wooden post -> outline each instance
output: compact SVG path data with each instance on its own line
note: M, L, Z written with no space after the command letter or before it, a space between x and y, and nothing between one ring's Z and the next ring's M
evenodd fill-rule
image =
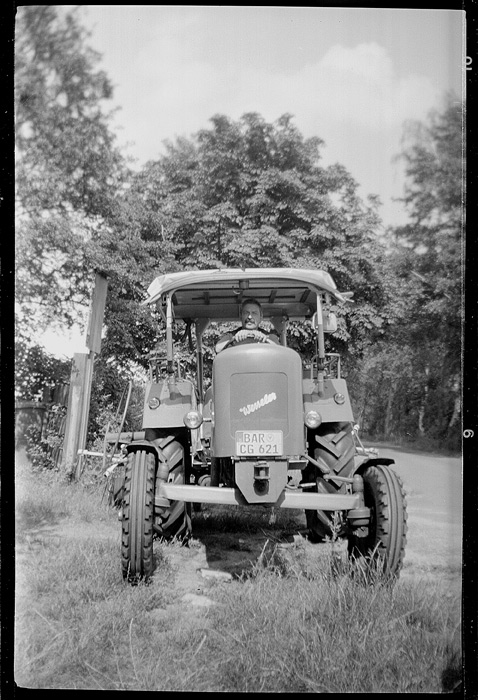
M79 478L81 471L81 462L78 458L78 450L85 450L89 412L94 360L95 354L101 351L101 337L107 289L107 278L99 272L95 274L95 284L90 309L86 340L86 344L89 350L89 354L83 353L74 355L70 384L70 391L68 403L62 462L64 468L72 472L75 467L75 478Z
M83 382L83 387L81 403L81 411L79 416L78 431L78 444L77 451L86 449L86 444L88 421L90 404L92 380L93 375L94 355L96 353L92 352L84 356L85 360ZM75 477L78 481L81 475L83 458L81 454L76 462Z
M101 349L101 336L108 283L106 277L100 273L96 273L95 278L95 284L90 309L89 319L86 337L86 345L90 353L100 353Z
M78 428L80 424L83 399L84 381L87 355L83 353L74 353L70 379L70 386L63 446L62 466L67 472L71 473L76 465L79 446L79 432Z

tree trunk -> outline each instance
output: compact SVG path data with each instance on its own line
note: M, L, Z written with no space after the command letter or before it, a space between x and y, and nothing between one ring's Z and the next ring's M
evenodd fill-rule
M458 423L458 419L460 418L461 408L460 385L460 381L459 377L455 377L452 388L455 395L455 402L453 408L453 414L448 425L448 430Z
M426 407L428 395L428 387L429 368L428 364L425 368L425 372L426 378L423 393L422 400L419 408L418 415L418 429L421 436L425 435L424 420Z
M392 421L392 411L393 401L395 394L396 384L392 381L391 381L389 390L388 395L385 415L384 426L384 433L386 437L390 436L390 432Z
M455 396L454 407L453 413L448 426L448 429L451 429L458 421L460 415L461 409L461 400L459 395Z

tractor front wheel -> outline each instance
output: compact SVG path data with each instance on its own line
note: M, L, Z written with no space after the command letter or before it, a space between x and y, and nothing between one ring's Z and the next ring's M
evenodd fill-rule
M368 559L370 561L381 559L383 563L385 573L393 577L398 577L402 566L405 550L407 525L406 501L402 482L395 472L386 465L369 466L363 473L365 505L370 508L370 521L368 526L360 528L348 536L348 552L351 557Z
M155 456L144 450L139 450L128 454L124 483L122 521L122 565L123 577L131 582L150 578L153 572L153 527L154 505Z

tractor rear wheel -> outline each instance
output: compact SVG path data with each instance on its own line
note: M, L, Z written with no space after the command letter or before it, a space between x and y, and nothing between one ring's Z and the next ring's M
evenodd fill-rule
M191 535L192 528L191 521L191 504L180 501L172 501L169 509L165 514L155 517L154 524L154 529L157 535L165 539L171 539L175 538L180 540L187 541ZM162 450L163 454L169 465L169 473L168 482L179 484L183 484L185 479L184 460L184 448L178 441L174 440L166 445Z
M406 500L402 482L395 472L386 465L377 465L366 468L363 474L365 506L369 507L371 512L369 525L353 532L348 538L348 551L350 556L357 558L362 557L370 561L382 561L385 573L393 577L398 577L402 566L405 550L407 526Z
M129 454L126 466L123 497L122 524L122 565L123 577L131 582L150 578L153 572L153 526L154 502L155 456L149 452L142 449Z
M315 444L313 451L314 459L327 471L347 477L353 467L355 450L351 423L324 423L311 438ZM333 534L333 513L328 511L305 510L309 539L313 542L320 542ZM340 487L340 483L335 486L321 478L321 472L314 466L312 474L303 478L307 481L315 480L317 484L315 491L326 493L336 493Z

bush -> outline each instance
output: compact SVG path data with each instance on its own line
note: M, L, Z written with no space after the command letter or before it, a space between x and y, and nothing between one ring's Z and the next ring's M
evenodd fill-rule
M34 424L29 426L26 430L25 434L26 442L26 454L32 465L33 471L50 470L55 470L59 469L60 463L61 451L63 447L64 435L64 427L66 412L66 407L58 404L53 404L48 408L47 418L43 421L43 425Z

